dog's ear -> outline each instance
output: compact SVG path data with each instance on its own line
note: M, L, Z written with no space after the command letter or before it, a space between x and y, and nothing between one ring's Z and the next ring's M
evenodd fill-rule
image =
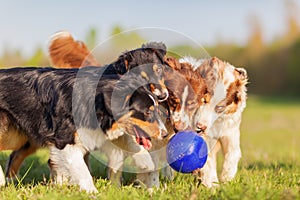
M119 56L117 61L113 64L115 69L117 70L117 73L121 74L125 74L129 69L129 64L132 60L132 56L131 56L130 52L126 52L124 53L120 56Z
M166 54L167 50L165 49L167 49L165 44L161 42L148 42L150 43L143 44L141 48L148 49L152 49L160 59L160 60L163 64L164 61L164 58Z
M144 45L143 43L142 48L148 48L158 51L161 56L164 57L166 54L166 49L167 49L165 44L161 42L150 42L145 44Z
M235 68L235 70L238 74L238 77L240 80L244 80L248 79L247 72L244 68Z

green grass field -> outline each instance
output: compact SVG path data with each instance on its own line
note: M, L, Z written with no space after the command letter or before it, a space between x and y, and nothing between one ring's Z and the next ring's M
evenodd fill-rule
M163 183L160 189L155 189L151 196L146 190L129 185L118 188L105 179L100 177L105 175L105 167L98 161L92 158L92 173L95 177L95 184L100 193L96 194L88 194L73 186L58 186L54 185L49 182L49 171L47 165L48 154L46 150L42 150L27 159L21 170L19 183L12 184L0 189L0 200L29 199L70 199L74 200L79 199L159 199L257 199L300 199L300 100L291 99L287 100L274 98L264 98L250 97L248 101L248 105L244 113L241 130L241 144L243 156L240 162L238 174L232 182L226 184L222 184L218 187L213 189L208 189L198 185L193 176L186 174L176 174L174 181ZM0 164L4 166L9 152L1 153ZM133 176L127 174L126 178L130 181Z

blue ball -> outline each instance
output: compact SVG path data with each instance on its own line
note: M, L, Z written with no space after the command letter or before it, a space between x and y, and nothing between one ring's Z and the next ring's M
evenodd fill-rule
M181 131L174 135L170 140L167 145L167 161L172 168L177 171L183 173L190 173L195 170L203 167L207 160L208 150L207 145L205 141L201 136L196 133L192 131Z

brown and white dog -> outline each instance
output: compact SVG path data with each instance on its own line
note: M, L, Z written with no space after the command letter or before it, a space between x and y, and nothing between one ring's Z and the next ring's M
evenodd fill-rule
M200 73L205 80L208 87L209 96L206 96L202 99L203 103L198 109L194 117L193 126L200 134L204 133L208 145L210 150L206 164L200 171L202 183L208 187L216 186L219 181L217 174L217 166L216 159L217 153L221 147L224 155L224 161L222 171L220 177L221 182L231 181L236 175L239 160L241 156L240 143L240 125L243 111L246 106L246 85L248 81L247 73L245 69L236 67L215 57L204 60L197 60L187 57L180 60L181 63L189 63L193 65L195 73Z

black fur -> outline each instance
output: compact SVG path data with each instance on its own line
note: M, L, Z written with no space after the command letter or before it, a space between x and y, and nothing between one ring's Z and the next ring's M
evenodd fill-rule
M94 129L100 127L102 128L104 132L112 126L113 122L126 113L128 110L124 110L124 103L128 105L130 110L135 110L134 115L140 118L147 119L139 113L145 113L145 108L149 108L149 103L153 104L153 100L148 95L152 95L149 89L149 83L158 82L162 77L162 73L151 74L152 67L153 63L162 64L162 54L152 49L138 49L124 54L114 63L105 67L89 67L78 69L31 68L16 68L0 70L0 111L8 116L11 124L15 126L24 133L33 141L38 144L44 146L50 143L56 145L57 148L62 149L65 145L74 143L74 134L78 128L83 127ZM129 73L122 77L121 82L119 74L123 74L125 69L131 69L137 66L150 63L150 65L144 66L133 73ZM114 103L115 107L111 107L111 98L114 91L121 96L114 99L120 102ZM141 70L147 72L151 78L150 81L139 75ZM142 102L145 104L144 109L138 110L135 102ZM128 95L132 96L127 104L126 99Z

